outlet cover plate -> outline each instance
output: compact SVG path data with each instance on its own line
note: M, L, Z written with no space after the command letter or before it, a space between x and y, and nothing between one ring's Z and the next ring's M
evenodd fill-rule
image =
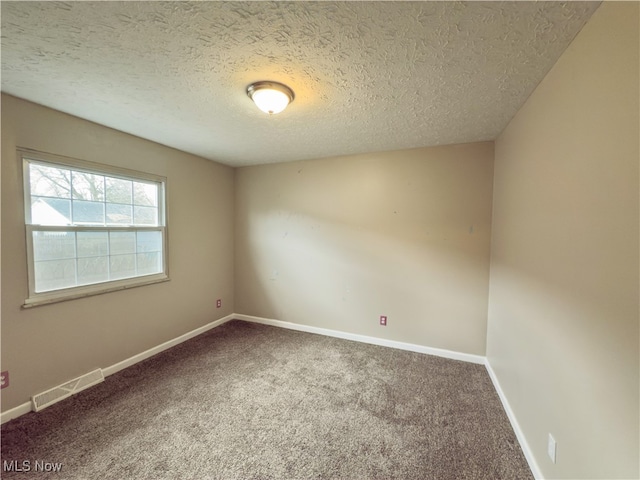
M387 325L387 316L380 316L380 325L385 326Z

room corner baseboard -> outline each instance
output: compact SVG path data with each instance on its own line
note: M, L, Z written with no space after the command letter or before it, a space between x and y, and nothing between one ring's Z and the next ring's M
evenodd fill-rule
M138 363L152 356L197 336L234 319L261 324L344 339L354 341L431 355L478 364L484 365L499 396L523 452L531 470L536 479L544 480L540 470L512 409L488 360L484 356L469 354L379 338L277 320L241 314L231 314L212 322L115 364L109 367L102 369L105 377ZM0 425L32 411L32 402L26 402L0 414Z
M236 315L231 314L182 335L131 357L109 367L102 369L105 377L113 374L128 367L140 362L152 356L197 336L209 330L219 326L237 317Z
M126 368L142 361L152 356L195 337L209 330L219 326L237 317L231 314L198 328L177 337L113 365L102 369L103 374L106 377ZM0 425L28 413L32 411L32 402L27 402L0 414Z
M506 413L522 450L532 472L532 473L537 480L544 480L543 476L521 428L505 394L503 391L496 375L490 364L488 359L485 359L485 367L502 403L504 409Z
M32 411L32 402L27 402L1 413L0 416L0 424L4 424L9 421L16 418L26 414Z
M485 364L485 357L483 356L435 348L414 344L350 333L317 327L271 319L241 314L236 314L234 318L240 320L279 327L294 330L317 334L370 344L431 355L483 365Z

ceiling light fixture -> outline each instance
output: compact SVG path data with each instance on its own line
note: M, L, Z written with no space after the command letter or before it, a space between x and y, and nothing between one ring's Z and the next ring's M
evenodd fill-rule
M282 112L294 98L294 92L288 87L280 83L269 81L261 81L249 85L247 89L247 94L254 102L259 109L270 115L276 114Z

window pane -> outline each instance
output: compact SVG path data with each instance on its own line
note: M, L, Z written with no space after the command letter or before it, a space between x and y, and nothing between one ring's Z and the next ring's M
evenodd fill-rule
M37 261L34 264L35 280L35 288L36 292L40 292L71 287L76 285L75 270L75 259L67 259L65 260Z
M46 198L31 196L31 223L39 225L67 225L71 224L71 201L63 199Z
M135 205L150 206L157 206L157 200L158 192L156 184L152 184L137 182L133 182L134 202Z
M121 278L132 277L136 275L136 255L117 255L109 257L110 263L111 279L113 280Z
M160 273L162 272L162 268L161 255L159 252L152 252L148 253L136 254L137 260L137 265L138 275L146 275Z
M151 231L149 232L137 232L137 253L148 252L162 252L162 232L158 231Z
M109 280L108 258L106 255L101 257L79 258L78 261L78 284L83 285L107 281Z
M155 226L158 224L157 217L157 208L155 207L134 206L134 225L151 225Z
M106 203L107 224L122 224L129 225L133 224L132 207L131 205L126 205L114 204Z
M75 258L75 232L47 232L35 231L33 234L33 242L34 258L36 262L45 260L64 259Z
M104 203L92 202L89 201L73 200L73 224L85 224L87 223L104 225L105 214L104 213Z
M113 255L127 254L136 252L136 232L110 232L110 254Z
M77 257L91 257L104 256L108 255L109 249L109 237L108 232L77 232Z
M113 203L132 204L132 183L131 181L108 177L106 177L106 201Z
M31 195L52 197L59 198L70 198L71 186L71 174L70 170L52 167L43 166L35 164L29 164L30 184L30 189Z
M104 176L80 172L72 171L72 195L74 199L104 202L104 189L105 187Z

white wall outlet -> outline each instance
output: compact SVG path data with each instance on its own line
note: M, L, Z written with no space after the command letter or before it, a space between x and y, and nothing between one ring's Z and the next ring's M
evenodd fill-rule
M555 438L550 434L549 433L548 440L548 454L551 460L555 465L556 462L556 454L557 444Z

